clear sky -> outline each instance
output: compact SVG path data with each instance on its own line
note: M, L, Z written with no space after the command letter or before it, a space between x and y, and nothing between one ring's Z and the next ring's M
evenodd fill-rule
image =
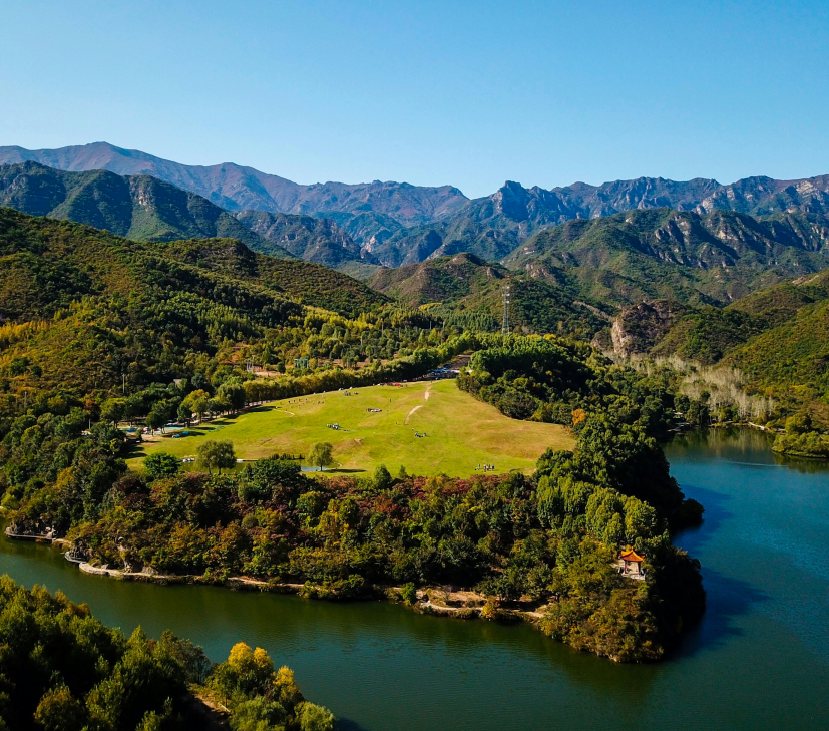
M508 179L548 188L581 180L590 183L649 174L684 180L698 175L726 182L755 173L784 178L829 173L829 2L712 2L708 0L652 2L520 2L279 0L258 2L166 1L3 1L0 16L0 143L39 149L102 140L187 163L239 162L301 182L402 180L421 185L453 184L471 197L488 195Z

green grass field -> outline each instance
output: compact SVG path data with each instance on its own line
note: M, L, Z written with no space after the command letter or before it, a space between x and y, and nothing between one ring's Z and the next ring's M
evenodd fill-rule
M334 455L340 469L349 471L372 470L381 462L395 474L403 464L410 474L444 474L465 477L474 473L478 464L493 464L498 473L513 469L530 470L546 447L570 449L574 443L566 429L558 425L514 420L502 415L494 408L459 390L453 380L415 383L399 387L379 386L355 389L347 397L344 392L333 392L269 403L249 410L232 418L220 419L190 430L194 435L174 439L168 436L142 445L128 461L136 468L142 457L154 451L162 450L180 457L194 455L199 441L208 438L232 440L239 458L254 459L277 453L307 454L314 443L326 441L334 445ZM339 423L339 431L326 426ZM368 412L367 408L380 408L380 412ZM428 435L417 438L416 432Z

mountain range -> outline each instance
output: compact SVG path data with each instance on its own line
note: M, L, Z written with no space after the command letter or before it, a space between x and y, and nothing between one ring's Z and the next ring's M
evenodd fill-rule
M237 239L254 248L265 246L265 241L230 214L201 197L181 190L170 184L149 175L120 175L104 170L70 172L50 168L37 163L26 162L14 165L0 165L0 206L7 207L32 215L73 221L135 240L146 241L161 241L190 238L224 237ZM292 257L287 251L273 245L268 253L278 257Z
M18 146L0 147L0 162L13 163L32 160L51 167L73 171L103 169L123 175L147 174L168 182L183 190L194 193L231 212L253 210L293 214L361 213L366 211L389 216L403 225L408 226L437 219L465 205L469 200L453 186L421 187L393 181L375 181L353 185L332 181L310 185L301 185L280 176L266 173L251 167L228 162L214 165L187 165L163 159L141 151L119 148L104 141L52 149L29 150Z
M512 271L521 271L533 278L558 279L563 273L577 281L582 297L620 306L653 299L666 298L692 303L726 305L760 287L774 284L784 279L816 272L829 266L829 218L802 212L779 214L761 220L738 212L717 210L707 214L663 208L631 211L589 220L572 220L556 227L539 231L502 261Z
M139 241L167 241L192 238L233 237L259 253L316 262L369 280L377 289L414 304L446 299L428 294L435 289L461 293L469 267L519 275L527 292L531 282L542 283L557 312L563 296L597 307L625 307L645 300L670 299L689 305L726 305L758 288L829 267L829 175L788 181L756 176L725 186L710 178L676 181L660 178L611 181L595 187L581 182L548 191L510 181L489 197L469 201L455 187L420 188L403 183L301 185L239 165L189 166L103 143L50 150L28 150L18 147L0 148L0 160L26 160L0 166L0 204L30 214L72 220ZM449 296L465 307L474 303L494 316L498 304L492 285L488 296ZM415 266L431 260L452 261L461 253L472 255L464 267L444 264L423 269ZM381 267L405 267L399 274L375 274ZM539 321L535 313L524 322Z
M725 186L712 179L699 178L684 182L655 178L611 181L595 187L578 182L568 187L546 190L536 187L528 189L513 181L506 181L503 187L488 197L471 201L464 207L438 221L397 231L384 240L363 244L384 266L397 266L464 251L492 260L502 260L535 234L570 221L595 219L632 211L665 208L704 215L718 210L732 211L758 217L794 213L823 216L829 213L829 175L792 181L756 176Z
M280 258L297 258L338 269L376 263L335 223L327 219L305 216L248 211L235 216L204 198L149 175L121 175L105 170L73 172L56 169L32 161L0 165L0 206L12 208L27 214L77 222L138 241L168 241L192 238L235 238L256 251Z
M51 149L31 150L16 146L0 147L0 162L13 163L29 160L68 171L108 170L123 175L150 175L203 198L231 213L250 211L329 218L342 230L333 232L333 240L341 243L336 257L358 262L353 253L359 247L362 261L393 267L466 251L488 260L501 260L539 231L573 220L598 218L635 210L666 208L703 214L725 209L758 217L796 212L823 216L829 214L829 175L783 181L764 176L747 177L726 186L708 177L679 182L655 176L611 181L595 186L581 182L548 190L537 187L526 188L511 180L490 196L469 201L455 186L423 187L393 181L352 184L332 182L304 185L233 162L206 166L181 164L139 151L120 148L105 142ZM276 244L284 240L284 226L276 226ZM275 230L258 219L255 226L261 230Z

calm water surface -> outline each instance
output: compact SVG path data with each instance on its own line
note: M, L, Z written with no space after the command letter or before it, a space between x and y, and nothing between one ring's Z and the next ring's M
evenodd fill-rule
M387 603L340 605L302 601L295 597L239 593L214 588L138 585L82 575L51 549L27 543L0 541L0 569L28 587L38 582L89 605L98 619L129 632L139 624L153 637L167 628L204 646L212 659L225 659L233 643L242 640L268 649L275 661L293 666L306 696L331 708L349 730L580 729L829 729L829 578L826 556L829 545L829 468L816 463L775 460L762 433L733 431L684 436L666 447L673 471L688 496L699 499L706 507L705 524L680 536L678 542L701 560L709 602L705 619L686 639L680 652L666 662L651 666L622 666L568 649L526 626L506 626L424 617Z

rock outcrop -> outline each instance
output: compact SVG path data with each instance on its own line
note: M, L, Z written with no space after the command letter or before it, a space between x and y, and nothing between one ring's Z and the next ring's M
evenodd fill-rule
M687 313L687 308L675 301L659 300L650 303L646 302L624 309L613 321L610 332L613 349L616 354L626 357L636 354L646 353L663 338L682 316Z

